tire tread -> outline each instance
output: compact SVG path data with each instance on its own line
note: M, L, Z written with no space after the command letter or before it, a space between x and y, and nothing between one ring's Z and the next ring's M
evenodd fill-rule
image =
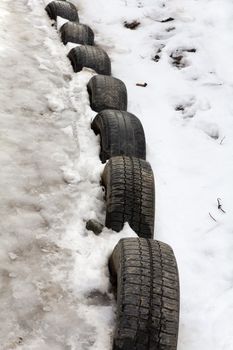
M109 158L122 155L129 156L137 157L142 159L146 159L146 146L144 130L140 121L136 116L130 113L124 111L116 110L102 110L94 119L91 126L95 134L100 134L101 145L100 158L104 164Z
M84 67L89 68L90 68L96 71L96 73L101 74L110 75L111 73L111 63L109 57L105 51L100 48L93 46L88 45L84 45L82 46L76 47L70 50L68 54L68 58L70 59L74 72L78 72L82 70Z
M55 0L55 1L50 2L45 8L46 11L48 15L51 19L56 20L57 18L57 16L59 16L68 20L72 22L79 22L79 18L77 9L76 9L75 5L68 1Z
M179 282L178 271L174 254L171 248L164 243L150 239L136 238L126 238L119 241L112 254L109 261L109 269L114 282L117 286L117 324L114 336L113 346L113 350L141 350L143 346L147 350L176 350L177 346L179 315ZM163 276L165 267L170 267L170 265L175 266L172 276L173 283L169 292L169 295L164 283ZM145 286L143 273L144 269L143 257L148 256L147 267L148 272L146 288ZM128 247L132 242L138 254L132 254ZM138 262L136 269L131 262L136 258ZM130 282L130 278L134 278L137 276L135 283ZM132 275L131 269L135 270Z
M61 39L65 46L68 42L70 42L82 45L94 45L94 33L90 27L84 24L82 24L75 22L66 22L60 29Z
M154 226L155 196L153 171L152 170L149 163L144 160L134 157L118 156L110 158L104 169L102 177L102 182L106 191L106 226L118 232L122 229L125 222L127 221L131 227L140 237L149 238L153 238ZM146 187L152 194L148 196L143 195ZM120 181L121 187L118 186Z
M116 78L105 75L98 74L92 77L88 83L87 88L89 94L90 100L90 105L93 110L97 112L100 112L106 109L113 109L127 111L127 90L125 84L120 80Z

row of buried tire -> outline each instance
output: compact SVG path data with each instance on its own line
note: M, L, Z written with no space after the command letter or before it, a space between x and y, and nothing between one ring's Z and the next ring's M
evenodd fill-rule
M56 21L58 16L68 20L60 29L61 40L65 44L72 42L78 45L68 53L74 72L79 72L85 67L95 70L97 74L91 78L87 86L91 108L98 113L92 122L91 127L95 133L100 135L100 159L104 163L108 160L102 175L102 183L105 188L106 210L106 226L116 231L120 231L123 227L124 223L128 222L132 229L138 234L139 238L129 238L121 239L115 248L109 260L109 266L111 281L116 290L117 300L117 322L113 340L113 350L175 350L177 346L179 315L179 280L176 262L172 249L166 244L153 239L154 225L154 178L150 164L145 160L146 156L145 136L140 120L132 114L127 112L127 91L123 82L111 76L111 62L106 52L94 45L94 34L91 28L84 24L80 24L77 9L72 3L64 0L50 2L47 6L46 10L50 18Z

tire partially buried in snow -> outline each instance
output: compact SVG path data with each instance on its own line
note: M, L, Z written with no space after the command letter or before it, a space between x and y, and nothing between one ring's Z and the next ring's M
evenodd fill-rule
M108 159L114 156L121 156L119 155L131 156L143 159L147 158L146 157L146 147L144 131L141 123L139 119L134 115L130 113L124 111L112 110L105 110L96 115L90 127L94 130L95 134L100 134L100 141L101 145L100 158L103 164Z
M127 110L127 92L125 84L120 80L116 78L104 75L96 75L92 77L88 83L87 88L89 94L90 100L90 104L92 109L97 112L100 112L105 109Z
M154 176L150 165L147 161L134 157L118 156L110 158L104 169L102 176L102 183L105 188L106 202L106 218L105 223L106 227L110 228L118 232L123 228L125 222L128 222L131 228L137 233L139 237L148 238L153 238L154 228L155 196Z
M84 46L78 46L70 50L68 54L68 58L70 59L74 72L78 72L80 71L85 67L90 68L96 71L97 73L106 75L110 75L111 73L111 63L109 58L106 52L100 48L98 48L94 46L86 45L82 45Z
M113 350L177 350L179 315L179 281L178 270L174 254L170 246L164 243L148 239L126 238L120 240L115 248L109 261L109 268L112 282L117 288L117 314L116 327L113 342Z
M66 45L69 41L70 42L82 45L94 45L94 33L90 27L86 25L72 22L67 22L60 28L61 38L62 42Z
M66 19L70 21L77 22L79 21L78 12L75 6L71 3L67 1L56 0L58 1L53 1L48 4L45 9L48 15L51 19L56 20L57 18L57 16L59 16Z

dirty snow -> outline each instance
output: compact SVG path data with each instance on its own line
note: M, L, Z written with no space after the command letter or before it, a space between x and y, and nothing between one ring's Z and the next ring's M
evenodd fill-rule
M109 284L107 259L117 241L122 237L135 235L127 225L121 233L117 234L107 229L98 237L85 229L86 220L93 218L104 223L104 207L103 194L99 182L103 167L98 158L99 142L90 129L90 123L95 114L89 106L85 85L94 72L87 70L75 75L66 56L70 46L64 47L44 10L47 1L37 0L2 0L0 6L0 71L1 77L0 112L1 140L0 155L1 207L0 286L0 342L2 350L106 350L111 348L115 303ZM147 138L147 157L153 167L156 179L157 204L155 237L170 244L175 251L180 272L181 288L181 310L179 350L233 350L232 320L233 316L233 265L232 261L233 235L232 219L233 213L233 161L233 76L232 59L233 53L232 30L233 3L229 0L97 0L72 0L78 6L81 22L91 25L96 35L96 43L106 50L111 58L113 75L123 80L127 85L129 97L129 111L141 118ZM140 25L134 30L126 29L123 22L139 21ZM135 85L144 82L148 84L145 88ZM65 22L59 19L59 27Z

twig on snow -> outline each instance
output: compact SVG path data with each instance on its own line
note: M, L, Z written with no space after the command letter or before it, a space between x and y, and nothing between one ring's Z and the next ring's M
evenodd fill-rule
M166 23L172 21L174 21L174 18L173 17L169 17L165 19L160 21L162 23Z
M124 27L125 27L132 30L136 29L141 23L139 21L135 20L131 22L129 22L125 21L124 23Z
M216 222L218 221L212 216L210 212L209 211L209 216Z
M155 22L166 23L172 21L176 20L172 17L169 17L161 20L154 18L151 16L147 14L145 14L145 18L147 18Z
M218 208L220 210L224 213L226 213L226 212L222 207L222 205L220 201L222 200L219 198L217 198Z
M136 86L145 87L149 84L146 83L142 83L144 84L140 83L136 83Z
M225 136L221 139L220 144L221 146L223 142L226 137Z

